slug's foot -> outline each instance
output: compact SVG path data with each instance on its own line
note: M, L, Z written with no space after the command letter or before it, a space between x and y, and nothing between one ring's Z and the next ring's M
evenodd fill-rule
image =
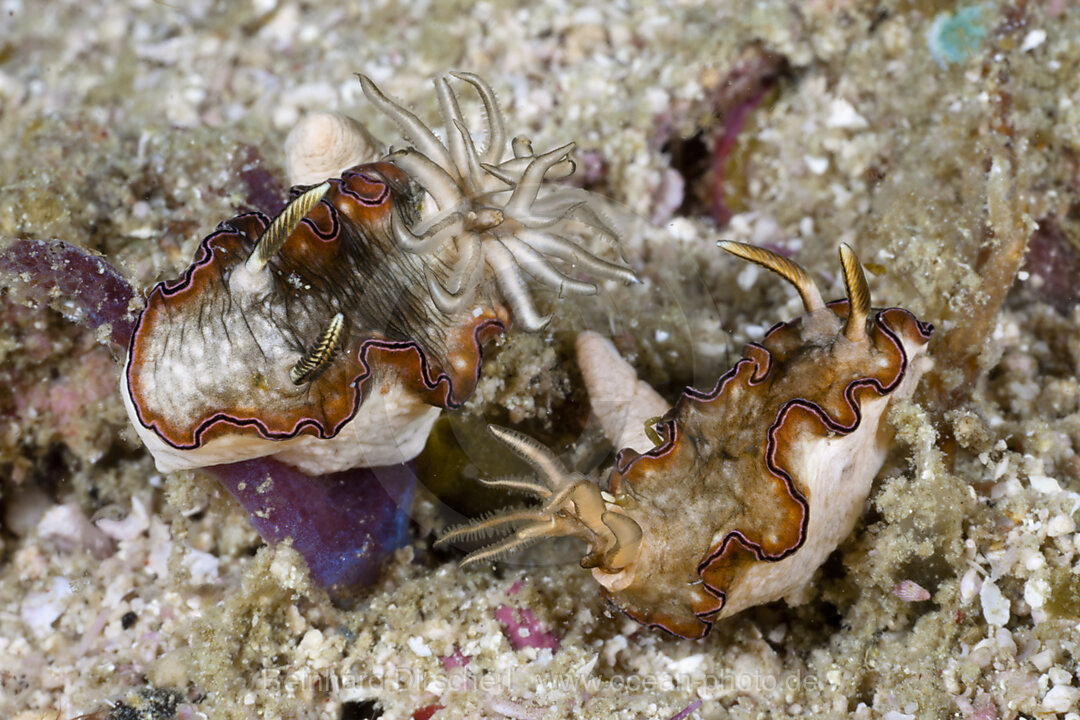
M569 472L550 450L526 435L504 428L489 426L490 432L533 468L537 478L506 478L483 481L487 485L530 495L542 501L539 506L506 510L446 531L436 542L437 546L489 537L510 531L509 535L496 542L469 553L461 562L462 566L498 558L541 539L565 536L579 537L586 542L589 551L580 564L586 568L598 567L613 573L629 564L635 557L642 533L640 527L629 517L616 509L593 482L581 474Z

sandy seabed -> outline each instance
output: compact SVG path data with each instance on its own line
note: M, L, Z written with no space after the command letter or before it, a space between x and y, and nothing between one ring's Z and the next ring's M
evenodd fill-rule
M363 72L427 119L437 116L431 78L452 68L477 72L496 88L512 133L525 132L542 148L575 139L581 181L642 218L623 246L644 284L560 304L551 327L537 337L513 331L492 353L473 401L442 426L417 466L429 487L453 454L438 437L475 434L483 418L521 426L578 455L605 455L594 423L569 438L563 420L582 398L570 348L575 331L587 326L621 337L636 368L671 399L687 384L709 387L746 341L799 312L798 299L778 281L719 252L716 240L733 239L781 247L809 269L830 298L843 294L834 253L840 240L853 245L868 268L876 304L904 306L938 327L940 389L893 409L897 449L876 482L865 519L800 595L721 622L703 642L671 638L611 612L568 548L463 571L422 536L397 554L378 586L352 611L334 606L289 546L264 547L239 506L209 478L196 473L158 474L128 425L115 384L121 356L70 320L63 298L32 308L14 302L16 277L0 293L0 469L3 509L0 548L0 716L23 720L77 717L532 718L921 717L1079 717L1080 536L1075 527L1080 501L1080 330L1074 283L1080 272L1080 8L1060 0L967 4L934 0L680 3L673 7L616 3L340 3L100 3L0 1L0 242L54 238L101 253L141 288L182 272L201 237L240 209L257 208L284 193L282 140L305 110L341 110L390 138L394 129L366 105L354 73ZM412 513L421 531L435 522L442 502L423 492ZM459 499L474 486L459 473L442 482ZM1012 285L1017 237L1029 256Z

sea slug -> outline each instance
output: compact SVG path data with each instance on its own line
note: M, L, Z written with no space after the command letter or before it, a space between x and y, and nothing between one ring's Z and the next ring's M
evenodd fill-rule
M491 88L474 74L454 73L481 98L487 122L485 142L478 148L466 126L448 77L434 81L444 125L443 139L364 77L359 78L368 101L397 124L410 144L382 157L376 152L374 138L356 122L325 114L300 126L287 142L290 174L308 184L292 187L290 204L274 219L253 211L224 222L200 243L195 260L179 279L154 286L133 331L122 376L122 392L131 421L162 472L272 456L311 475L404 462L419 453L441 408L459 406L475 390L484 343L512 323L533 332L548 322L536 307L526 276L566 294L594 294L599 288L590 278L635 282L627 266L595 256L587 248L597 240L615 244L616 234L594 194L550 183L573 172L572 144L537 153L525 137L505 141L504 123Z
M512 530L508 536L463 558L466 564L491 559L542 538L576 535L588 545L581 566L590 570L610 602L635 620L686 637L704 637L716 621L751 606L779 599L805 585L830 553L851 533L865 506L871 485L892 442L884 416L891 402L909 395L931 363L924 353L933 328L899 307L872 311L865 276L852 250L843 244L839 250L848 299L825 304L806 270L787 259L757 246L721 242L726 251L774 271L793 284L801 295L806 314L770 329L759 343L747 344L739 361L706 393L689 388L655 426L661 442L641 447L639 428L657 414L658 395L640 387L632 371L619 392L589 379L628 369L611 364L617 353L597 350L596 335L582 343L593 366L583 368L593 404L614 407L628 419L605 428L611 438L639 438L638 449L622 449L604 489L584 475L567 471L552 451L519 432L492 426L491 432L533 467L538 478L488 480L489 484L536 496L543 504L503 513L450 530L437 541L445 544Z

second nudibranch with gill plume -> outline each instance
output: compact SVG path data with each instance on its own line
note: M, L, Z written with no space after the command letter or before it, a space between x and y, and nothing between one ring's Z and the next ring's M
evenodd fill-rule
M639 380L607 341L592 333L578 341L579 359L595 411L612 400L604 383L613 373L628 372L617 424L602 422L609 437L635 443L619 453L605 489L583 475L568 471L551 451L522 433L492 426L491 431L534 468L538 479L491 480L487 483L535 496L542 504L503 513L449 531L438 540L442 545L511 530L508 536L465 557L465 564L491 559L545 537L576 536L588 545L581 566L590 570L610 601L635 620L686 637L704 637L716 621L752 606L782 598L805 586L829 554L849 535L864 510L873 479L882 466L893 437L883 418L891 403L910 394L931 362L924 354L932 329L901 308L872 310L865 277L854 253L845 244L839 251L848 299L826 304L806 271L786 258L750 244L721 243L726 251L778 273L798 289L806 311L801 317L772 327L760 342L747 344L739 361L707 392L688 389L654 427L661 440L654 448L641 428L667 404Z
M482 345L512 323L534 332L548 321L537 309L526 277L566 294L594 294L598 285L586 278L634 282L627 266L592 255L588 247L599 239L615 245L618 238L595 195L551 182L573 173L572 143L538 154L522 136L507 144L502 116L489 86L473 74L456 74L479 95L487 119L486 140L477 148L447 77L435 81L444 127L442 140L411 112L387 98L368 78L360 77L367 100L397 125L410 145L380 158L371 135L356 122L325 112L295 129L286 144L293 187L289 205L274 219L253 211L224 222L201 242L195 260L180 279L154 286L133 333L122 378L124 401L136 429L162 471L220 464L269 455L311 474L404 462L419 453L441 408L459 406L473 391L479 377Z

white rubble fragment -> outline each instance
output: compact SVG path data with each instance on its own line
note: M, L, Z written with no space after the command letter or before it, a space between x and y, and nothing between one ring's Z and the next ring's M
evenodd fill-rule
M1028 32L1021 44L1020 49L1021 52L1028 52L1038 47L1044 43L1047 37L1046 31L1041 29L1035 29Z
M666 168L660 171L660 176L653 193L653 205L650 219L654 225L664 225L671 219L682 204L685 197L685 179L681 173L671 168Z
M432 653L431 649L426 644L422 638L418 636L412 636L407 641L407 645L413 653L420 657L430 657Z
M1070 672L1059 664L1047 670L1047 677L1053 685L1058 685L1067 686L1071 685L1071 681L1072 677Z
M618 653L622 650L627 648L629 644L626 635L619 634L614 636L605 642L602 652L607 665L614 665L617 659Z
M737 286L743 291L749 291L755 284L760 274L759 266L750 264L746 264L739 272L736 278Z
M828 110L829 115L826 121L826 126L830 128L851 129L862 129L868 127L868 123L847 100L840 98L836 98L830 104Z
M1022 486L1018 478L1012 477L994 485L991 489L991 499L998 500L1007 497L1015 497L1021 493Z
M1041 578L1032 578L1025 583L1024 596L1025 602L1034 609L1041 608L1045 603L1050 590L1048 582Z
M0 522L4 528L18 537L24 537L34 530L41 518L54 504L50 497L39 487L35 484L30 484L26 487L20 487L18 492L7 492Z
M732 678L753 678L759 681L750 684L754 686L746 689L749 695L764 698L770 691L771 682L780 676L782 672L782 664L779 655L765 640L759 637L747 643L742 651L737 652L731 662Z
M283 101L299 107L335 107L338 100L337 91L332 84L322 81L315 81L294 86L288 89L283 96Z
M66 611L67 599L72 593L68 580L61 577L53 578L52 584L48 589L42 592L27 594L23 600L20 614L23 621L36 636L45 636L52 624Z
M971 601L976 594L980 591L981 585L981 576L976 568L969 568L965 573L960 582L960 593L962 602L966 604Z
M669 112L673 101L667 91L659 87L651 87L643 93L642 101L646 107L650 108L651 114L658 114L664 112Z
M142 535L150 526L146 502L142 497L132 496L132 510L123 520L117 520L106 518L102 518L95 521L95 525L108 536L118 541L130 541Z
M295 589L300 587L303 582L303 577L295 564L289 561L286 554L282 552L278 552L271 562L270 571L271 576L284 588Z
M137 43L132 47L137 58L168 66L175 65L183 57L192 57L193 40L197 37L193 34L189 35L185 34L174 37L158 42Z
M62 551L68 552L85 548L100 560L113 554L113 542L107 535L91 523L77 503L68 503L51 507L42 517L37 526L40 539L54 543Z
M815 175L823 175L827 170L829 165L829 161L827 157L805 155L803 158L808 170Z
M1066 685L1056 685L1045 694L1042 703L1042 708L1048 712L1061 713L1067 712L1077 707L1078 702L1080 702L1080 689Z
M154 517L150 525L149 540L150 548L146 562L146 570L157 577L164 577L168 572L168 564L172 549L172 543L169 528L158 517Z
M573 670L574 674L582 678L590 677L599 659L599 654L593 654L591 659L582 663Z
M1051 477L1043 475L1030 475L1029 480L1031 487L1037 491L1046 494L1055 494L1061 492L1061 487L1057 480Z
M916 715L912 714L903 713L893 710L885 712L882 716L883 720L915 720Z
M324 635L318 628L311 628L303 636L297 648L303 656L309 660L313 659L319 654L324 643Z
M1045 559L1038 549L1029 547L1021 547L1019 553L1019 557L1022 564L1029 572L1033 572L1045 566Z
M967 659L974 666L980 668L985 668L992 661L997 644L995 639L987 637L982 640L972 647Z
M667 231L674 240L685 242L689 242L695 240L699 237L699 230L689 218L678 217L671 220L667 226Z
M205 585L218 583L219 577L219 558L209 553L189 548L184 558L183 562L190 572L191 582L195 585Z
M677 675L684 674L691 674L702 670L705 664L705 656L702 654L696 654L671 662L668 666L671 672Z
M1041 672L1045 672L1050 666L1054 658L1054 652L1050 649L1046 649L1031 656L1029 659L1032 665Z
M1010 604L991 579L985 579L979 594L984 618L989 625L1002 626L1008 622L1010 615Z
M1017 646L1011 632L1005 628L999 628L994 635L994 639L999 653L1009 657L1015 657L1017 652Z
M1073 533L1076 529L1075 521L1069 516L1059 514L1051 518L1046 525L1047 537L1058 537L1064 535Z

